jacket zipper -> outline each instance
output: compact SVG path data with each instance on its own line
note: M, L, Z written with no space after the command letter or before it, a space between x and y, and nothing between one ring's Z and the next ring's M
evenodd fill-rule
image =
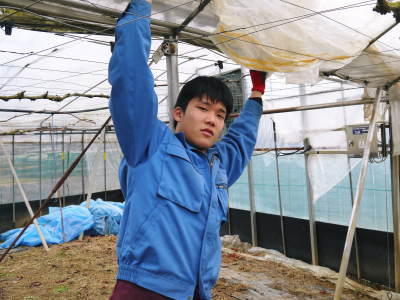
M210 160L209 162L210 170L212 169L214 162L215 156L213 155Z

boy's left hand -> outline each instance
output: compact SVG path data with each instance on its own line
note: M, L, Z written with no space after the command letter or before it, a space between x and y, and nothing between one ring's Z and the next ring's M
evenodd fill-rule
M250 70L250 75L252 82L253 87L252 88L252 92L258 92L262 94L260 95L264 94L265 88L265 82L267 74L267 73L262 71Z

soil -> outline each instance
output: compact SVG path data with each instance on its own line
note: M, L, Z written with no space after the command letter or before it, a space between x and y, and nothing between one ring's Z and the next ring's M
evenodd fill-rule
M22 299L26 300L47 299L108 299L115 284L116 265L115 244L116 240L115 236L105 236L101 237L85 237L83 241L75 241L65 244L52 246L47 254L41 247L31 248L10 254L0 265L0 299ZM213 299L221 300L232 299L332 299L335 287L333 283L318 278L306 271L289 267L273 261L261 261L242 256L240 252L223 253L223 257L219 281L213 291ZM361 290L345 290L343 299L372 299Z

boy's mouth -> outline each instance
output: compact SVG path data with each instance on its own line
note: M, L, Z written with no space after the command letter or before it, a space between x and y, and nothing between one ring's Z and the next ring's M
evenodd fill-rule
M213 131L209 129L202 129L201 132L205 135L210 137L214 135Z

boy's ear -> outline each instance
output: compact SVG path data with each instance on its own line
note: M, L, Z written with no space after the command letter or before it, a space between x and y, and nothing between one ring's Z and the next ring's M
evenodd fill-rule
M178 107L174 108L174 109L172 114L175 121L178 122L182 121L182 120L184 113L181 107Z

